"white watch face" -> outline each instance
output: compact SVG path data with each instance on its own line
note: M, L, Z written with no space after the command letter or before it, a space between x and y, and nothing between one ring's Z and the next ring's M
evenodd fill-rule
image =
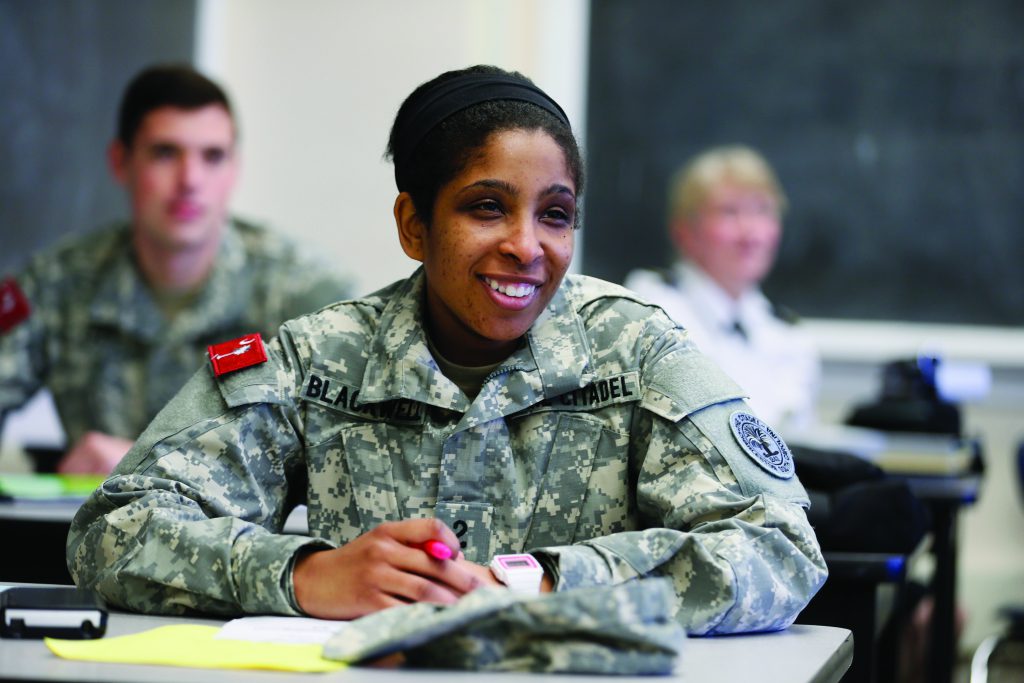
M545 571L531 554L510 554L508 555L497 555L492 559L490 567L496 578L515 592L534 594L539 592L541 580Z
M507 571L512 571L520 569L529 569L537 567L536 561L529 555L520 556L519 554L512 556L501 556L499 562L503 569Z

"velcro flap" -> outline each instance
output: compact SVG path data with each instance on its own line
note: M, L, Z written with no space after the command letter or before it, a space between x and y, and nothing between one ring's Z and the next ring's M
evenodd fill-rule
M645 386L641 403L642 407L666 419L675 422L710 405L747 397L746 392L706 356L688 349L666 356L645 372Z
M262 363L229 374L216 377L215 380L227 405L231 407L256 403L271 403L281 405L286 405L290 402L281 395L280 386L276 363Z

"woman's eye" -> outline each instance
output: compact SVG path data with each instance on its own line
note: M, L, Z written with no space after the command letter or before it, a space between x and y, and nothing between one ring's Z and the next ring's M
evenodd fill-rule
M547 210L543 215L543 219L549 222L555 223L560 225L571 224L573 219L569 212L559 207L555 207Z
M499 203L491 200L478 202L472 206L472 209L475 213L487 216L494 216L502 214L502 209Z

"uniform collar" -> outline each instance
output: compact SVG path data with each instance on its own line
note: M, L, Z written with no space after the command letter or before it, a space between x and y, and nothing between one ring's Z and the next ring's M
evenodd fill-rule
M109 266L104 269L88 314L94 324L110 326L148 341L200 338L242 317L249 303L252 293L252 282L246 271L246 256L242 239L232 222L225 229L211 273L193 306L181 312L170 325L162 314L141 274L132 248L131 229L127 224L118 232L115 252Z
M581 318L578 312L578 304L580 283L576 276L567 275L552 300L531 328L528 334L531 350L542 380L545 397L551 398L582 387L592 379L590 372L591 354Z
M409 278L401 283L386 304L370 346L361 392L363 401L381 401L404 398L418 401L466 414L460 426L466 427L513 413L541 401L581 387L589 378L590 354L580 319L573 304L575 287L569 279L563 283L548 306L528 332L528 344L521 347L492 372L472 406L455 384L442 374L427 347L422 314L424 297L425 278L421 267Z
M709 329L724 330L730 328L735 322L740 321L746 326L756 324L770 308L770 304L759 289L753 288L747 290L735 301L713 278L697 265L689 261L679 261L675 267L676 277L689 294L688 299L698 315Z
M386 302L370 345L360 393L363 402L376 402L402 398L415 400L451 410L464 411L469 404L457 386L443 375L431 355L427 346L422 313L422 303L424 299L425 278L421 267L409 278L399 283Z

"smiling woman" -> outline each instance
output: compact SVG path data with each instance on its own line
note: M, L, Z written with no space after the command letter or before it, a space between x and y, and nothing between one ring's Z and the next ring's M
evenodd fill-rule
M494 555L530 553L545 571L528 588L554 592L663 576L674 589L671 613L692 634L771 630L787 627L825 579L824 562L804 510L808 502L785 444L750 411L739 388L706 359L665 313L617 285L565 273L572 255L583 176L579 149L561 108L524 76L490 66L446 73L416 89L399 110L389 144L399 192L393 210L401 247L422 266L411 276L360 300L342 302L284 324L263 361L229 374L202 370L150 427L113 477L82 507L69 538L69 565L78 583L97 588L114 604L149 612L280 613L344 619L414 602L453 604L471 590L500 583L487 567ZM283 519L300 502L307 503L310 538L282 534ZM424 550L431 540L447 546L453 557L442 560Z
M395 216L404 253L424 263L429 334L433 349L451 363L484 366L507 358L552 298L572 260L577 200L583 184L582 158L563 109L525 77L485 65L447 73L417 88L401 106L391 132L387 152L395 162L395 177L400 193L395 203Z
M471 163L440 190L429 224L420 217L409 193L401 193L394 208L402 246L408 256L423 262L427 291L428 331L439 352L456 363L475 365L497 362L508 356L553 297L571 261L573 250L573 222L576 209L575 184L569 177L564 153L545 132L512 130L493 133Z

